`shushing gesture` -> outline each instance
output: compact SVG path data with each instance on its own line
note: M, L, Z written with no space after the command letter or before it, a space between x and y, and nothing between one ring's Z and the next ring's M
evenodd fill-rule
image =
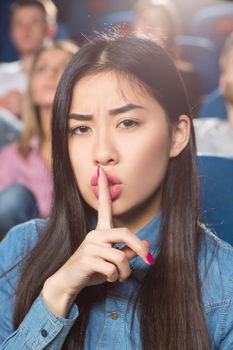
M44 299L51 311L60 316L65 316L74 300L84 287L100 284L106 282L124 281L130 276L131 272L129 264L129 260L137 255L141 257L147 265L153 263L153 259L151 255L148 251L149 243L140 239L126 228L113 228L112 219L112 206L108 181L105 171L99 166L97 170L98 180L98 217L96 229L88 233L85 239L76 251L60 269L45 282L42 292ZM113 244L123 242L125 246L122 250L114 248Z

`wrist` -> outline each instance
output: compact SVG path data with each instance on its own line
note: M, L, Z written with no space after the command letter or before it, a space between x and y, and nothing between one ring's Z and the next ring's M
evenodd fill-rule
M44 300L44 301L51 312L58 316L65 318L68 313L71 306L75 298L75 296L71 296L65 292L61 286L61 283L59 283L59 279L57 279L57 276L53 275L45 281L43 288L41 293Z

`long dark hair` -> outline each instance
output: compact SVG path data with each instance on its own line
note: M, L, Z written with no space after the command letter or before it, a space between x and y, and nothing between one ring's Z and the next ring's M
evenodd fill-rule
M175 125L182 114L191 115L181 80L173 63L161 47L149 40L131 36L113 39L99 38L87 43L72 59L61 78L55 98L53 114L53 145L54 200L52 214L45 231L25 262L17 291L14 315L14 327L19 326L34 301L40 292L46 279L58 270L76 250L90 229L90 217L93 213L91 208L85 203L79 193L69 157L68 146L68 127L67 123L73 88L77 81L88 74L107 69L122 73L137 80L158 100L165 110L171 124ZM179 156L170 159L163 187L161 233L159 252L155 263L148 272L138 296L139 302L142 346L144 350L205 350L210 349L207 330L205 325L198 270L198 251L201 234L198 224L198 207L196 151L193 127L191 127L191 135L188 145ZM104 297L105 285L85 288L76 299L80 310L80 316L67 337L63 346L63 350L83 349L83 344L88 314L92 304L99 297Z

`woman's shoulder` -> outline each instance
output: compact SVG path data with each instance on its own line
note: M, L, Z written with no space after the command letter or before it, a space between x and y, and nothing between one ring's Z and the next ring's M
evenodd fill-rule
M217 234L213 233L213 231L209 228L202 224L201 226L203 234L203 237L205 244L207 247L210 253L212 253L212 251L219 252L217 253L221 256L226 256L230 259L233 259L233 246L228 243L217 236ZM233 272L233 268L232 266L232 270Z
M10 230L0 244L1 267L4 271L10 269L17 264L21 262L26 255L30 252L37 242L40 234L47 225L47 221L40 219L35 219L25 223L17 225Z
M201 261L206 261L210 269L212 265L218 264L218 265L224 275L224 272L233 274L233 248L230 244L226 242L221 239L208 228L204 225L202 225L203 238L202 241L200 252Z
M205 304L210 306L214 304L217 305L229 303L232 299L233 295L233 247L228 243L223 241L207 228L203 224L202 228L203 232L203 238L200 250L199 259L199 263L200 277L202 285L204 296Z
M233 334L232 330L233 318L233 249L231 245L223 241L203 225L203 236L199 258L200 258L200 263L199 267L200 271L200 278L203 304L211 345L211 349L232 349Z

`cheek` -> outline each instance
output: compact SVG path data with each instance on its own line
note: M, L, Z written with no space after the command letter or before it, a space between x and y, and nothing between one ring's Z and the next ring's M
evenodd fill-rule
M38 87L38 86L36 87L32 87L32 90L31 91L33 103L36 105L39 103L40 103L41 97Z
M170 146L171 142L170 138L167 132L161 130L161 133L152 133L150 136L149 132L141 141L135 142L134 147L129 147L129 156L137 167L141 168L148 167L161 164L169 157Z
M79 163L78 165L77 162L80 158L77 155L77 151L76 153L75 148L71 141L69 141L69 152L70 160L73 170L75 174L76 177L77 169L79 167Z
M231 87L233 86L233 73L232 71L231 75L228 76L227 81L227 85Z
M11 36L13 41L16 41L16 43L20 43L18 42L21 41L22 37L24 34L23 30L20 28L19 30L15 30L13 31Z
M34 103L40 107L50 105L52 105L55 93L55 91L50 91L46 90L45 85L45 78L43 77L39 77L38 75L38 78L35 78L35 84L32 84L32 88L31 90L33 103Z
M34 102L40 101L41 97L42 95L43 97L43 90L41 82L41 80L40 76L35 73L35 74L32 81L31 85L31 89L32 99Z
M88 173L89 163L90 163L88 155L84 150L83 153L81 149L76 147L75 142L72 142L72 139L69 143L69 149L70 159L73 170L76 180L77 184L81 189L83 185L87 180L89 174Z
M131 176L135 181L136 185L138 184L142 184L146 187L157 186L161 183L165 175L169 158L170 144L170 140L168 136L158 138L144 144L139 143L137 147L132 147L131 151L129 155L129 159L131 159Z
M33 32L32 33L34 37L34 39L37 39L38 41L42 41L42 40L44 37L46 33L45 32L44 28L41 27L41 26L37 26L33 28Z

